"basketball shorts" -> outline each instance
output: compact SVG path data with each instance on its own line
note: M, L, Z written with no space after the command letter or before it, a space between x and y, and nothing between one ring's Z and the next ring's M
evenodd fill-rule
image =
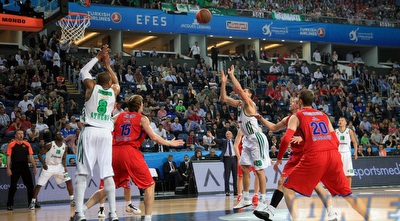
M43 186L46 185L47 181L53 176L56 181L57 184L60 184L65 182L71 180L70 176L69 176L68 172L64 172L64 168L62 164L58 165L48 165L48 169L46 170L45 171L42 167L37 183L37 185Z
M341 156L341 158L343 165L343 170L346 176L355 176L352 162L352 159L351 152L340 152Z
M114 175L112 165L112 136L111 132L107 129L94 127L85 127L82 131L79 137L77 155L77 169L76 174L92 176L94 167L97 164L99 168L100 178L103 179Z
M141 151L131 146L114 146L113 149L113 163L112 163L115 175L114 174L114 178L115 184L117 188L122 187L128 187L131 178L132 181L138 188L145 189L149 187L154 184L154 180L151 174L147 164Z
M255 170L260 170L266 168L271 165L271 161L269 155L269 146L268 141L264 133L257 132L257 133L248 136L244 136L242 139L242 143L243 148L241 157L240 161L240 165L244 165L248 166L249 165L254 166Z
M281 177L287 177L292 171L298 163L299 163L302 156L302 153L293 153L289 156L289 160L286 163L284 167L282 172Z
M284 182L284 186L306 196L310 196L318 183L321 181L331 194L334 196L338 195L343 196L347 196L352 193L347 178L344 173L340 153L336 150L331 150L329 151L324 151L304 154L298 164L287 177Z

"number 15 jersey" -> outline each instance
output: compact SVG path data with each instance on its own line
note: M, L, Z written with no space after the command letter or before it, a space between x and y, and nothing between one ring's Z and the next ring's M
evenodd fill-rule
M300 125L299 126L303 134L303 138L305 143L303 151L303 154L314 152L326 151L331 150L338 150L338 143L337 136L329 132L329 120L326 114L320 111L310 108L304 108L296 113L297 118L298 117Z
M146 137L146 132L142 129L141 124L141 119L143 115L137 112L121 112L117 117L115 124L115 129L113 135L114 136L113 143L113 147L120 146L128 145L138 149L140 148L142 143Z

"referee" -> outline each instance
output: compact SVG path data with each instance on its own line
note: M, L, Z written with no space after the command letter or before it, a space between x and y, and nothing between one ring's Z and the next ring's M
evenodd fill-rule
M6 154L7 156L7 175L11 177L11 182L8 194L7 210L13 210L14 202L14 196L17 190L17 183L20 177L22 177L23 182L27 189L28 199L28 206L31 201L33 196L33 183L32 176L31 172L29 168L28 161L33 165L33 173L36 174L36 167L35 162L33 158L33 151L31 146L28 142L23 140L24 136L24 131L20 129L15 132L15 140L11 142L8 146Z

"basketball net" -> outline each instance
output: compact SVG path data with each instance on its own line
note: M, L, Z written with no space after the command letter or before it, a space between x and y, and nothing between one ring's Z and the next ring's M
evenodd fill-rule
M57 22L57 25L61 27L61 40L70 41L76 41L81 39L84 38L85 30L89 25L90 27L90 20L91 16L87 14L75 12L70 12L68 15Z

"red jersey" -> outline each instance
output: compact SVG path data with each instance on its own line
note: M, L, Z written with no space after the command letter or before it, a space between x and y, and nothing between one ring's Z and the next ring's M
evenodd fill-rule
M142 143L146 136L146 132L142 129L141 124L141 119L143 115L137 112L124 112L120 113L116 120L114 129L113 142L113 146L119 146L128 145L132 146L137 149L141 148Z
M297 144L298 143L290 143L290 148L291 146L292 152L293 154L297 154L301 153L304 146L304 137L302 133L301 134L301 130L299 130L299 128L295 131L294 136L301 136L303 138L303 142L302 140L301 142ZM293 114L289 115L286 119L286 128L288 125L288 123L292 115Z
M299 128L302 132L303 136L303 141L308 145L304 145L303 152L305 154L313 152L317 152L331 150L338 150L338 141L337 136L332 136L329 130L329 120L326 114L320 111L310 108L304 108L296 113L300 123Z

